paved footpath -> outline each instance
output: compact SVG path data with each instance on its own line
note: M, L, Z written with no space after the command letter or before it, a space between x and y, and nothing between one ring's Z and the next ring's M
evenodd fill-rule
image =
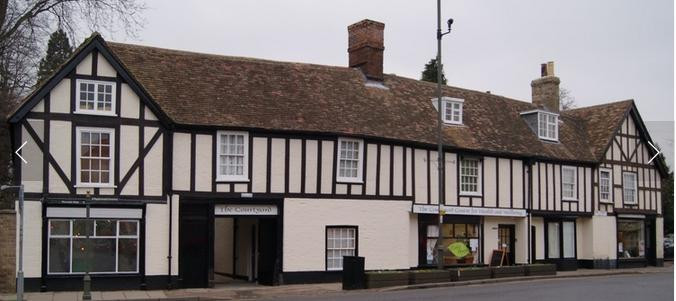
M92 300L157 300L162 301L185 300L248 300L278 298L307 297L348 294L357 292L355 291L342 291L340 283L322 284L269 286L247 285L227 286L205 289L148 290L118 291L98 291L92 292ZM524 277L505 278L431 284L404 286L364 290L358 292L379 292L438 287L445 287L521 281L581 277L594 277L614 275L659 273L673 272L673 262L666 262L664 267L653 267L629 269L596 270L582 269L576 271L558 272L556 276ZM82 291L76 292L60 292L26 293L24 298L29 301L77 301L81 300ZM16 295L0 295L0 301L16 300Z

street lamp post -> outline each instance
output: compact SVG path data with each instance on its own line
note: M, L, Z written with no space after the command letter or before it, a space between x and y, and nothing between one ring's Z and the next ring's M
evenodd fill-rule
M449 19L447 22L448 26L448 31L442 33L441 26L441 0L437 0L437 56L436 60L437 66L437 104L438 114L437 119L438 149L437 155L438 175L438 232L436 245L435 249L438 269L444 269L443 256L442 231L443 218L444 178L444 172L445 164L443 152L442 123L442 73L443 67L441 59L441 45L442 37L450 32L453 19Z
M0 190L11 189L19 189L19 258L18 262L17 283L17 301L23 301L24 287L23 257L23 243L24 207L24 185L19 185L15 186L1 185Z

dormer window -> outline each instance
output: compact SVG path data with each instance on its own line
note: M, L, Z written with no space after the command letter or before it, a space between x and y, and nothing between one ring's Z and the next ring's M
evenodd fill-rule
M558 116L557 114L540 111L538 114L538 135L540 139L550 140L554 141L558 141Z
M540 109L530 110L531 111L521 112L520 114L526 123L531 129L540 139L549 141L558 142L559 135L558 132L559 128L558 124L558 120L559 114L546 111Z
M464 101L463 99L448 97L442 97L442 114L443 122L447 124L452 124L463 125L463 105ZM435 109L437 109L438 103L438 98L432 98L431 100Z

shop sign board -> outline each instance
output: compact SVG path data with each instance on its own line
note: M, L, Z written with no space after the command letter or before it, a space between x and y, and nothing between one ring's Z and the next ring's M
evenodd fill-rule
M441 206L445 215L463 215L486 216L496 216L519 217L526 217L526 210L522 209L496 208L470 207L446 206ZM438 214L438 205L425 205L413 204L413 213L428 214Z
M245 215L256 216L260 215L271 216L278 215L278 210L276 205L259 205L237 204L216 204L214 208L214 215Z

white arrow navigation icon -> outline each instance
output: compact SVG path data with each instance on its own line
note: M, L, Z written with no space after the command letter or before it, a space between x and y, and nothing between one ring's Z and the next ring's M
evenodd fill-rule
M649 145L658 152L649 160L648 164L650 164L661 152L661 150L660 150L656 147L649 141L648 140Z
M27 141L25 141L15 152L15 153L24 163L25 164L29 163L19 154L19 152L27 143Z

